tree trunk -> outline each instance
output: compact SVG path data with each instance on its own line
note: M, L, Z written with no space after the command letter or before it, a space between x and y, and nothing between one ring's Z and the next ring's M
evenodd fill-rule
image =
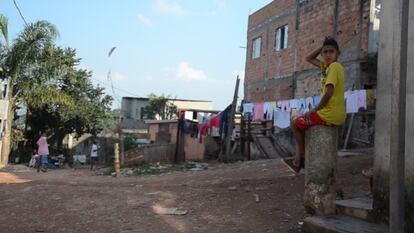
M14 116L14 99L13 99L10 94L8 99L9 103L7 116L7 120L5 121L4 130L4 134L2 142L1 155L1 164L6 165L8 164L9 157L11 150L11 137L12 123Z
M59 132L58 131L56 136L57 140L57 149L59 154L62 150L63 152L63 142L65 135L65 133Z

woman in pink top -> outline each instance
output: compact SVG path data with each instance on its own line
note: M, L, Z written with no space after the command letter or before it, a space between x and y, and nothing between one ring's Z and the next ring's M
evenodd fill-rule
M48 145L49 147L47 140L51 138L54 135L50 135L48 138L46 132L42 132L41 136L37 142L38 150L38 154L40 157L40 161L42 169L42 171L46 172L47 170L48 158L49 152ZM40 165L38 168L38 172L40 169Z

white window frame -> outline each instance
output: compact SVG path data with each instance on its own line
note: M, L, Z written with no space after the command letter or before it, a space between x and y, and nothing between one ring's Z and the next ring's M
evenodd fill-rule
M288 48L288 25L285 25L276 29L276 41L275 45L276 51L279 51Z
M261 50L262 38L260 37L256 37L258 38L253 39L252 44L252 59L255 59L260 58L261 54Z

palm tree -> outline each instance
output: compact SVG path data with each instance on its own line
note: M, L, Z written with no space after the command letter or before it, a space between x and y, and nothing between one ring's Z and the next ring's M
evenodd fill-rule
M0 14L0 29L6 43L0 53L0 64L3 68L3 79L8 78L8 84L9 90L8 101L9 105L7 113L7 120L5 121L4 136L2 141L1 154L1 162L3 165L8 163L8 159L11 148L11 127L16 107L16 96L14 92L15 86L19 79L25 75L30 74L31 69L36 66L39 60L48 56L48 52L53 48L55 39L59 36L58 31L54 25L46 21L39 21L27 24L24 29L10 45L8 41L7 28L7 18ZM49 89L34 88L22 102L34 106L38 106L46 103L55 102L59 102L65 104L73 104L69 98L58 91L59 90Z

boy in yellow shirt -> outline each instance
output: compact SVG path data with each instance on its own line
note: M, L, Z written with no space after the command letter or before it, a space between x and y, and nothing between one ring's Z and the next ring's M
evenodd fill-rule
M337 62L338 57L340 54L339 46L335 39L327 37L323 43L322 47L312 52L307 58L308 62L320 68L323 73L321 80L322 90L320 103L313 109L303 115L296 118L292 124L292 131L297 144L296 154L294 160L283 160L291 169L297 173L304 167L304 149L305 145L304 138L305 130L314 125L340 125L344 123L346 119L345 102L344 98L345 84L345 76L343 66ZM322 58L322 61L317 58L320 54Z

